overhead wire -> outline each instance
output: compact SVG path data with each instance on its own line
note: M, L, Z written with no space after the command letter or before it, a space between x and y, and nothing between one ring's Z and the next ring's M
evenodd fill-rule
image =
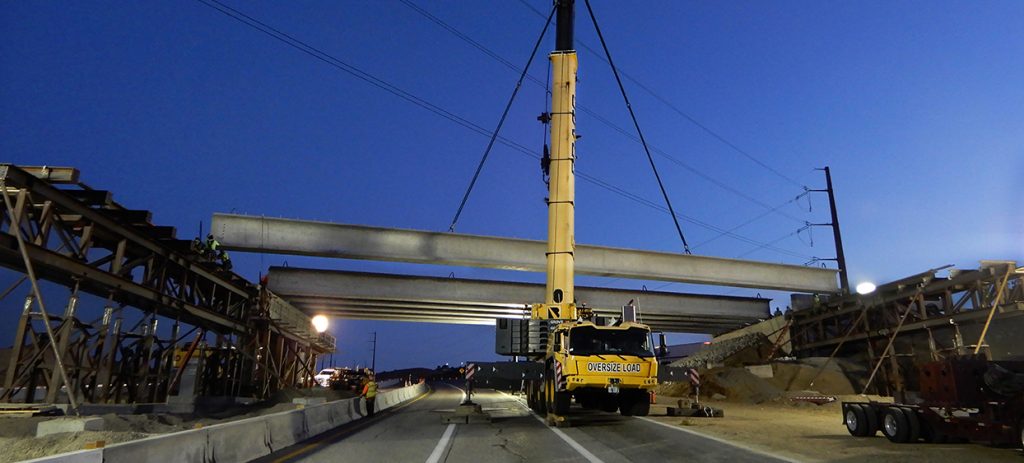
M737 145L684 111L667 99L657 93L650 88L623 70L622 75L640 88L706 133L739 154L745 157L771 173L796 186L804 187L800 182L772 167ZM580 47L602 60L606 60L601 54L582 41L577 41ZM544 17L542 13L525 0L518 1L539 16Z
M478 134L490 137L492 133L483 127L425 100L358 68L240 11L223 4L216 0L195 0L243 24L348 74ZM661 205L578 170L575 175L582 180L642 205L666 213L670 212ZM680 213L682 219L706 229L725 234L734 239L756 245L766 244L756 240L736 234ZM500 143L520 153L539 161L541 157L524 145L499 135L496 139ZM803 259L810 257L792 251L772 246L764 246L764 248L782 254Z
M529 58L518 79L511 95L505 107L497 125L491 136L487 146L481 158L453 219L449 227L449 232L454 232L457 223L473 189L478 179L484 165L494 145L496 139L507 117L513 103L522 85L522 83L550 26L551 20L557 8L553 8L533 48Z
M681 240L686 254L692 254L677 217L669 197L665 188L639 124L636 116L611 55L589 0L585 0L585 4L593 23L601 44L607 57L607 61L611 68L639 138L668 208L679 236Z
M787 213L779 211L779 207L773 207L766 203L727 184L716 179L654 145L650 145L651 150L681 167L722 189L746 200L768 211L802 224L804 220ZM522 72L520 68L495 52L448 23L420 7L410 0L399 0L404 4L457 37L513 71ZM641 142L637 136L584 105L578 105L577 109L612 129L637 143ZM532 75L527 74L527 79L547 91L548 85ZM808 187L797 184L805 191ZM768 214L761 214L756 219L764 217ZM597 53L584 45L582 45L593 53ZM534 9L529 4L524 2L529 8ZM602 61L608 61L601 56ZM721 234L714 238L721 238ZM728 143L729 140L721 139ZM629 80L636 82L634 78Z

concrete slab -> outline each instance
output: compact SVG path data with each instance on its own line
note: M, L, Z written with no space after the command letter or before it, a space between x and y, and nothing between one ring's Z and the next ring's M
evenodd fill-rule
M36 429L36 437L42 437L48 435L60 433L90 431L103 431L105 427L103 419L98 417L89 417L87 418L61 418L39 422Z

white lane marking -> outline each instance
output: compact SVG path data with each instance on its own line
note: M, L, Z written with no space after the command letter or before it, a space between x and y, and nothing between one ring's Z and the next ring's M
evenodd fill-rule
M528 412L544 425L546 427L552 431L570 446L591 463L604 463L603 461L593 454L580 444L558 428L547 425L546 421L536 414L531 410L527 408ZM499 390L495 391L501 394L507 396L517 403L525 408L526 407L520 399L516 397Z
M801 460L796 460L791 458L768 452L749 446L724 439L703 433L677 426L665 423L646 417L634 417L660 426L690 434L725 444L764 456L792 463L802 463Z
M446 429L441 438L426 461L426 463L438 463L441 459L442 455L447 447L456 426L455 424L449 424Z
M467 393L464 389L458 387L448 383L441 383L443 384L450 387L457 389L457 390L461 391L462 395L462 400L461 398L460 403L465 402Z

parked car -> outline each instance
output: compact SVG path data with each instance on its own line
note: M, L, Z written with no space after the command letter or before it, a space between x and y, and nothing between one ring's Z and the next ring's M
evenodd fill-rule
M338 390L346 390L359 391L367 379L367 375L364 371L360 370L345 368L340 368L335 371L330 381L330 388Z
M331 383L331 379L339 369L335 368L323 368L319 373L314 376L314 379L317 384L322 387L330 387Z

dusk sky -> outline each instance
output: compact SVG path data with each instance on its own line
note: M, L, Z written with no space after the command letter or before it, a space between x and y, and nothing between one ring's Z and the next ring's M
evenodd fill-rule
M1024 155L1024 1L699 2L687 1L622 2L594 0L592 4L694 254L804 265L835 254L829 228L804 225L829 222L827 197L803 190L824 188L823 165L832 169L851 280L884 282L948 264L971 269L982 259L1024 260L1024 214L1020 213ZM489 139L270 37L197 0L173 2L8 2L0 13L0 143L3 163L78 167L89 186L113 191L115 199L130 208L152 210L156 224L177 226L180 238L191 239L216 211L445 232ZM223 0L225 4L451 114L492 131L519 74L463 39L469 39L517 67L524 66L552 5L546 0L472 1L246 2ZM677 252L683 249L646 159L607 63L587 49L601 50L582 0L576 22L579 57L577 171L617 190L577 181L577 243ZM335 364L352 365L369 362L370 332L377 331L379 370L493 358L493 327L334 320L330 328L340 341ZM457 232L536 239L546 238L546 192L536 158L498 143L458 223ZM272 265L543 282L543 274L234 253L235 270L254 281ZM546 107L543 85L526 80L500 134L540 155L544 127L535 119ZM579 285L753 296L756 290L578 277ZM0 301L0 345L10 345L22 300L13 297ZM553 48L553 25L529 72L539 83L546 80L548 52ZM787 293L760 291L778 308L788 305ZM4 269L0 284L4 288L21 275ZM673 342L704 338L677 335Z

